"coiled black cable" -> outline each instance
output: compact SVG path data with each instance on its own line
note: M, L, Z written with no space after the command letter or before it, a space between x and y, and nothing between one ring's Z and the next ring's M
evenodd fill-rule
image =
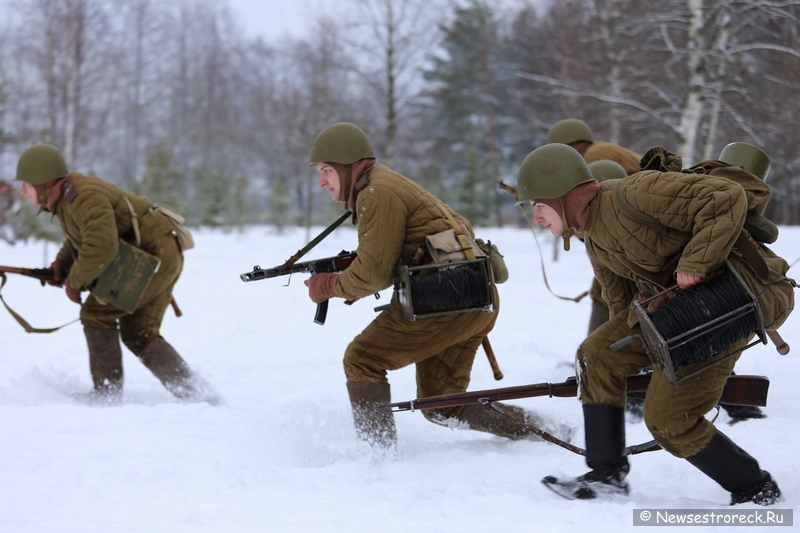
M744 311L742 315L712 329L682 344L677 340L674 346L670 346L670 341L679 335L704 325L712 320L750 304L752 300L740 283L730 271L725 273L709 281L680 292L649 316L655 328L667 343L674 368L706 360L726 350L737 341L758 330L759 324L756 308L752 307Z
M463 267L434 272L426 275L414 276L410 277L410 286L413 305L416 312L438 310L456 310L483 306L489 303L488 286L484 274L477 268Z

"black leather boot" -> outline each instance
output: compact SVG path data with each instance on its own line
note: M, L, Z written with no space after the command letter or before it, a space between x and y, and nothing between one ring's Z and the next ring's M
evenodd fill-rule
M629 471L627 457L623 455L625 444L625 414L623 408L602 404L583 405L586 442L586 463L592 470L584 475L565 480L560 480L553 476L547 476L541 481L552 490L567 499L584 499L607 498L628 494L629 488L625 479Z
M760 505L772 505L780 498L780 491L777 485L772 479L768 472L761 470L757 461L718 430L708 445L695 455L688 457L687 461L715 481L732 495L731 505L750 502Z

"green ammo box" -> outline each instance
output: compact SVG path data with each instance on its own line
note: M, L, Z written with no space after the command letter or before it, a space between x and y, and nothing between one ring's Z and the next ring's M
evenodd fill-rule
M90 292L100 301L130 313L135 310L152 277L158 270L160 263L159 259L121 240L117 255L99 277L95 286Z

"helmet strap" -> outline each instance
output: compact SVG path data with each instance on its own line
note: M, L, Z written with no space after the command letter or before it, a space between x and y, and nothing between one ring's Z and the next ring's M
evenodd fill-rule
M42 211L44 211L48 203L45 185L34 185L37 193L39 204L39 208L36 214L37 217Z
M353 164L351 163L346 165L345 176L345 181L343 189L343 196L346 209L348 209L349 199L351 193L352 177Z
M562 232L561 236L563 240L563 247L565 251L570 251L570 240L571 232L566 217L566 210L563 197L559 197L559 201L561 205L561 212Z

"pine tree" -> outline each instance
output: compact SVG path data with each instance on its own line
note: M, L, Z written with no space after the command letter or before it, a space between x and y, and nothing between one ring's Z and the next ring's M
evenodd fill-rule
M510 77L503 73L506 65L502 50L498 20L490 4L482 0L473 0L455 9L455 18L449 27L444 28L444 37L441 44L444 54L431 58L432 66L426 73L426 78L435 87L429 94L429 119L434 137L432 158L441 165L449 187L458 191L460 197L454 206L457 210L478 209L471 215L487 222L491 216L501 224L500 211L502 204L499 194L494 191L505 166L509 166L500 150L500 141L510 117L503 117L500 103L506 101L503 79ZM483 195L483 199L467 199L470 192ZM481 177L481 184L473 183L477 172ZM458 183L465 179L469 183Z

